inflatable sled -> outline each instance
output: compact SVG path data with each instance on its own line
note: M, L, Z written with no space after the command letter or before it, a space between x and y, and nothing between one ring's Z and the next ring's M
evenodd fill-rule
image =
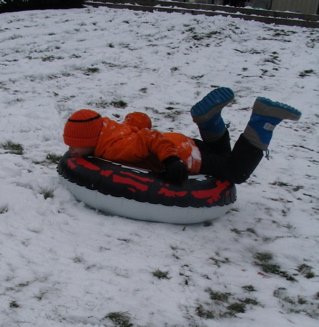
M171 184L160 178L150 171L125 166L94 157L80 158L74 158L67 152L59 161L58 170L61 183L79 200L92 207L108 214L141 220L178 224L192 224L212 220L225 214L232 206L236 199L236 186L226 181L219 180L203 175L190 176L188 180L181 185Z

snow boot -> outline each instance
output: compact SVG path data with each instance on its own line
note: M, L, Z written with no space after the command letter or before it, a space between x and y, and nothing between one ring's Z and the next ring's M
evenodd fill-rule
M275 102L269 99L262 97L258 97L255 102L253 106L253 111L247 126L243 134L246 139L253 145L261 150L266 151L268 148L274 129L282 120L286 119L295 121L299 120L301 116L301 112L294 108L288 105L279 102Z
M194 122L198 125L201 136L204 142L214 142L220 138L225 133L226 127L222 117L221 116L221 110L229 103L234 99L234 92L229 88L222 87L216 89L212 91L207 95L200 101L194 105L191 109L191 114Z

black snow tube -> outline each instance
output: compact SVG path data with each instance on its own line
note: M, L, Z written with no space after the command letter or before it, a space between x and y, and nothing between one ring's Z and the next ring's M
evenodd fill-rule
M171 184L149 171L122 165L95 157L77 158L71 157L70 153L66 152L59 162L58 171L61 181L77 199L96 209L106 213L141 220L180 224L189 224L212 220L225 214L236 200L236 186L227 181L219 180L209 176L201 175L190 176L188 180L181 185Z

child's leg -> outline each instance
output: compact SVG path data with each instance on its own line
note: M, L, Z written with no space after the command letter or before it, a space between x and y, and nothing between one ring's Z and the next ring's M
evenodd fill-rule
M214 177L227 180L233 183L238 184L245 182L247 180L258 165L263 156L263 151L250 144L242 134L236 143L232 152L227 156L218 154L211 151L208 146L204 147L199 147L202 157L202 163L200 173L210 175Z
M197 123L203 141L210 143L214 142L220 139L224 134L226 130L225 124L221 116L221 110L229 103L234 99L234 94L231 89L222 87L212 91L207 95L200 101L194 105L191 109L191 114L194 122Z
M198 148L202 151L212 153L226 157L230 156L231 154L231 149L230 138L228 130L226 129L224 133L219 139L214 142L204 142L201 140L194 139L194 141Z
M246 181L256 168L263 156L263 151L267 149L275 126L285 119L294 120L300 120L301 114L299 111L287 105L276 102L263 98L257 98L253 107L253 111L249 122L245 130L236 143L230 157L226 157L204 150L200 149L202 154L202 162L201 173L211 175L220 178L226 179L234 183L239 184Z
M244 133L245 138L252 144L258 148L262 150L267 150L269 144L272 137L273 131L276 126L283 120L285 119L297 121L301 118L301 112L294 108L282 103L276 102L266 98L258 97L255 102L253 106L252 114Z

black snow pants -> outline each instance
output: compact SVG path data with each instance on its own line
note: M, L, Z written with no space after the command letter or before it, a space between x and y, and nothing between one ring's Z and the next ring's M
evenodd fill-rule
M242 133L234 146L233 150L231 150L230 139L228 131L227 129L226 132L218 141L211 143L207 143L197 139L193 139L202 154L202 163L200 173L209 175L221 179L225 179L235 184L239 184L246 181L257 167L263 156L263 151L250 144Z

